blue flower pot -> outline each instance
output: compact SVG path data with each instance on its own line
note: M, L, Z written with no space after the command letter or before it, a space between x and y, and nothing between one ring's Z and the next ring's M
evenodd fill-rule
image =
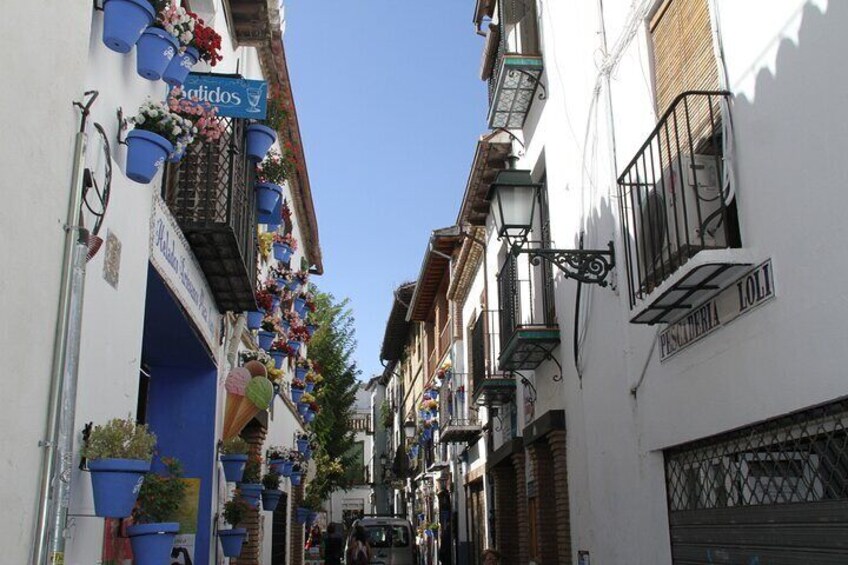
M242 550L242 546L247 534L246 528L234 528L227 530L218 530L217 534L221 542L222 552L225 557L236 557L240 556Z
M103 5L104 23L102 39L104 44L111 50L121 53L128 53L138 41L144 31L153 21L155 17L155 11L148 0L105 0Z
M290 261L293 252L290 246L286 244L274 243L273 247L274 251L274 256L276 260L286 263Z
M261 484L247 483L238 483L238 487L240 490L242 499L255 507L259 507L260 498L263 488Z
M183 84L192 68L199 61L199 52L195 47L188 46L183 53L176 53L170 62L162 75L162 79L168 84L175 87L180 86Z
M258 331L258 344L261 349L268 351L277 335L275 334L277 333L263 330Z
M301 342L297 341L291 341L291 339L288 343L289 347L292 349L293 355L297 355L301 345Z
M279 198L277 204L270 214L259 213L257 219L258 223L266 224L267 230L270 231L275 231L280 227L282 220L282 209L283 199Z
M278 490L268 490L266 489L262 491L262 500L263 510L272 512L275 510L282 495L282 491Z
M248 329L252 330L256 330L260 328L265 312L261 311L251 311L247 312L247 325Z
M308 404L305 404L301 402L297 405L298 412L301 416L305 416L305 415L309 409L309 408Z
M298 507L296 510L296 521L301 524L305 524L308 520L311 513L311 510L308 508Z
M141 524L127 526L127 535L129 536L133 554L133 564L138 565L162 565L170 562L171 552L175 536L179 532L180 524L176 522Z
M247 454L230 454L228 455L221 455L220 458L224 471L225 477L227 482L237 482L241 481L246 462L248 458Z
M308 369L304 367L296 367L295 372L296 378L300 380L304 380L308 372Z
M309 441L306 439L297 439L296 442L297 448L300 453L305 453L309 448Z
M281 306L280 305L281 300L279 296L276 295L272 297L272 311L277 309Z
M306 382L305 385L305 391L310 393L313 392L315 385L315 383L313 382Z
M298 297L294 301L294 306L295 310L301 318L305 318L306 306L306 299Z
M272 183L257 183L255 186L257 207L257 211L261 214L270 215L276 207L278 202L281 197L282 191L281 187Z
M137 44L137 73L144 78L152 81L159 80L178 50L179 45L174 37L162 29L155 27L148 27L141 36Z
M271 351L270 354L274 361L276 369L281 369L284 361L286 357L285 353L281 351Z
M285 461L282 466L280 474L286 478L290 477L290 476L292 472L293 462L291 461Z
M88 460L87 465L91 475L95 512L98 517L123 518L131 514L146 473L150 470L150 462L142 460L115 459Z
M136 182L143 184L149 184L153 179L170 154L175 150L172 143L158 134L136 128L129 132L126 139L127 143L126 176Z
M295 388L291 389L291 397L293 402L296 403L300 403L300 401L304 393L304 389L293 389Z
M180 149L176 149L169 155L168 160L169 163L179 163L182 159L185 153L186 148L183 145Z
M316 415L316 413L311 409L310 408L304 416L304 419L306 423L311 423L314 419Z
M302 472L298 471L291 471L289 478L292 486L299 486L302 481Z
M287 334L290 330L290 324L287 319L282 319L280 322L280 327L282 328L283 332Z
M301 289L302 283L297 277L293 277L291 281L288 282L287 287L294 295Z
M266 126L259 124L253 124L247 127L247 152L248 158L256 162L262 161L277 138L276 132L272 129Z
M306 327L310 337L312 337L317 329L317 326L314 324L307 324Z
M310 459L312 454L312 450L311 448L307 446L307 448L302 454L305 460L309 460Z
M272 459L268 461L269 469L281 475L282 475L282 469L285 462L283 459Z
M433 537L433 531L430 529L425 529L424 531L425 535L429 537Z

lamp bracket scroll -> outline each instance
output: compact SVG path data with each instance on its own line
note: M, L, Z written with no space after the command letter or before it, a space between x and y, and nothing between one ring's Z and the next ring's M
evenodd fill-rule
M537 249L522 247L518 245L513 246L512 251L515 255L526 254L531 263L536 266L545 261L558 268L566 278L570 278L586 284L597 284L603 287L608 285L607 278L615 265L614 244L610 240L608 250L558 249Z

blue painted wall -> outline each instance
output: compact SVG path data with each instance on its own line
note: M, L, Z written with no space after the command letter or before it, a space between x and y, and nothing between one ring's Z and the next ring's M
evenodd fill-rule
M149 272L142 357L150 372L147 414L147 422L158 437L159 455L175 457L182 461L186 478L199 478L201 482L195 550L195 565L209 563L213 478L216 439L214 434L217 384L217 370L215 364L188 320L152 267Z

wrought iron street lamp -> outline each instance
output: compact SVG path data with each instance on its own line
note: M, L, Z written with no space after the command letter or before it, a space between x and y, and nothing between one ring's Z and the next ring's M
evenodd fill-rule
M532 181L530 171L514 169L511 165L515 158L510 158L510 168L500 171L490 188L488 198L491 203L492 211L499 240L506 240L512 255L526 254L533 265L537 265L543 260L557 267L567 277L589 284L607 285L607 277L615 264L614 259L613 242L609 242L609 250L559 249L549 249L530 246L529 238L534 222L535 211L538 206L541 185Z
M407 420L404 424L404 431L406 439L410 440L415 437L416 427L416 423L412 420Z

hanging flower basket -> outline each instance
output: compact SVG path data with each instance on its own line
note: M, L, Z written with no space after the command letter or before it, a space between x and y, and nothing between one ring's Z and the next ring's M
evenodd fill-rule
M193 47L187 46L184 52L175 54L162 75L162 79L168 84L172 86L182 86L192 68L199 61L199 51Z
M131 514L146 473L150 470L150 462L145 460L125 459L98 459L88 461L87 466L91 474L95 511L95 515L100 517L123 518Z
M247 127L247 154L249 159L256 162L262 161L270 148L277 139L277 134L273 129L261 124L253 124Z
M297 439L296 442L297 448L300 453L305 453L309 448L309 440L307 439Z
M249 504L255 507L259 507L260 498L263 488L261 484L257 483L239 483L238 486L242 498Z
M265 314L262 310L258 311L251 311L247 312L247 325L248 329L252 330L256 330L260 328L263 319Z
M302 474L300 471L292 471L290 474L289 478L292 486L298 486L301 484Z
M175 536L179 532L180 524L176 522L141 524L126 527L133 553L133 564L138 565L160 565L169 561Z
M274 360L276 370L277 369L282 369L283 362L286 358L286 353L282 351L278 351L270 351L270 355Z
M292 354L295 355L297 354L300 348L301 344L301 342L297 341L290 341L292 340L288 341L288 345L292 350Z
M257 210L260 214L271 214L277 205L282 193L282 188L278 185L271 183L256 183L255 188L256 192Z
M241 481L246 462L248 458L247 454L228 454L226 455L221 455L220 458L224 471L225 478L227 482L237 482Z
M173 35L158 27L148 27L141 36L137 44L137 73L145 79L153 81L159 80L180 46Z
M273 342L276 337L276 333L270 331L260 330L258 333L258 344L260 348L266 351L269 351Z
M294 299L294 306L295 310L301 318L304 318L306 313L306 299L299 297Z
M283 459L272 459L268 461L268 465L270 470L282 475L282 471L285 460Z
M309 409L309 405L302 402L300 402L297 407L298 411L298 412L301 416L305 416L307 412Z
M264 489L262 492L262 504L265 511L273 512L276 508L282 495L282 490L274 490Z
M296 510L296 521L301 524L305 524L308 521L311 511L309 508L299 507Z
M291 247L286 244L274 243L273 248L274 254L274 258L278 261L286 263L290 261L293 251Z
M236 557L240 556L247 533L246 528L232 528L234 529L222 530L218 530L218 536L221 542L222 551L225 557Z
M297 379L301 380L305 380L307 374L309 370L308 367L302 367L298 366L295 370L295 374Z
M284 477L288 478L291 475L293 467L293 461L284 461L281 470L280 474Z
M315 419L316 415L316 413L311 409L310 408L304 416L304 419L306 423L310 423Z
M313 392L316 383L307 381L305 384L305 390L310 393Z
M298 389L292 388L291 391L291 398L294 403L299 403L304 393L304 389Z
M104 25L102 38L105 45L110 49L119 53L128 53L138 41L142 33L153 21L155 17L155 11L148 0L105 0L103 6Z
M153 132L138 129L134 129L127 134L127 150L126 175L133 181L143 184L149 184L168 157L174 150L173 144L165 138Z

